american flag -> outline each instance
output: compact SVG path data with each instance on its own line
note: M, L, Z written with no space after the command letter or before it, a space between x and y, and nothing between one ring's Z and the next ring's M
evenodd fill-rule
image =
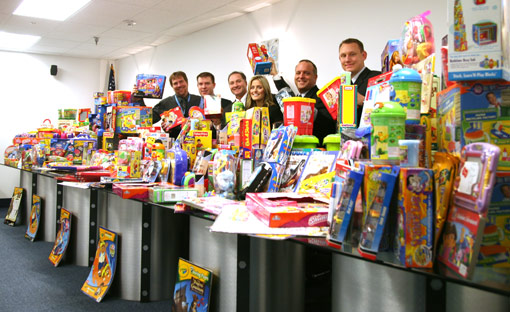
M112 91L116 90L115 81L115 74L113 66L113 64L110 65L109 82L108 87L108 91Z

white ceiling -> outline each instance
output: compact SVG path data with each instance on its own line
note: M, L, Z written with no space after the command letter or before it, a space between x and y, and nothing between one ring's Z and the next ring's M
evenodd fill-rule
M78 12L62 22L12 15L14 11L23 0L0 0L0 31L21 34L37 35L42 37L36 44L24 52L66 56L107 59L113 60L125 57L176 39L191 33L248 13L260 6L273 4L281 0L187 0L183 1L175 0L93 0ZM127 20L132 20L137 23L133 26L128 26ZM96 45L94 37L99 37Z

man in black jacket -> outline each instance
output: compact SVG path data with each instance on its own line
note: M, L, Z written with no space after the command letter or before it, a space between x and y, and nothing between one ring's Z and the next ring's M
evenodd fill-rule
M297 96L308 98L316 100L315 107L315 115L314 120L313 135L317 137L321 145L325 136L336 132L336 123L321 100L317 95L318 88L316 84L317 78L318 77L316 64L309 60L304 59L299 61L295 68L295 74L294 81L299 93ZM271 72L273 76L273 80L278 90L280 90L286 87L290 88L283 78L277 75L274 65Z
M367 68L364 63L367 57L367 53L364 49L363 44L359 39L349 38L341 42L339 46L339 57L343 70L346 71L351 72L351 84L356 85L358 93L357 98L358 109L357 110L357 124L359 125L361 118L368 80L371 78L381 74L381 71L373 71Z
M180 70L171 74L169 78L169 82L171 86L175 91L175 95L165 98L153 107L153 125L161 120L160 116L163 112L179 107L184 117L189 117L189 109L194 106L199 106L201 101L201 97L193 94L189 94L188 87L188 80L186 74ZM178 126L168 130L170 137L176 138L180 134L181 127ZM168 125L161 124L162 128L165 129Z

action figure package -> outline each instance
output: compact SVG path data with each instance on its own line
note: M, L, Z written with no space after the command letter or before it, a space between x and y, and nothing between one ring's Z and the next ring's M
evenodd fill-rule
M280 192L290 192L294 191L296 185L301 174L305 164L310 152L304 151L292 150L289 158L287 162L281 181L280 188Z
M376 190L374 199L368 208L366 216L363 223L358 250L363 257L370 259L375 260L378 252L388 249L390 244L390 230L391 226L386 226L387 219L390 219L390 206L392 199L396 181L399 174L399 167L393 166L390 173L381 172L376 178Z
M400 168L400 181L398 195L398 204L397 227L394 249L397 258L401 264L407 267L431 268L433 264L433 252L432 254L434 229L433 172L431 169L419 168Z
M363 180L364 172L362 171L350 170L347 174L346 179L342 182L341 187L338 187L338 191L333 192L336 199L335 201L335 205L328 235L328 244L337 247L347 240L352 221L356 202Z

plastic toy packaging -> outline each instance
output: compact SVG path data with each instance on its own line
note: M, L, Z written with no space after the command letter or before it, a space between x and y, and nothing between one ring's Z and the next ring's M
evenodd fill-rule
M411 65L416 64L435 53L433 30L431 22L427 18L431 11L427 11L406 21L402 34L400 45L400 52L405 67L411 67Z
M485 214L489 206L495 181L496 171L498 163L500 151L499 147L486 143L472 143L465 146L461 152L461 161L459 169L459 175L455 181L454 190L454 204L482 214Z
M227 198L232 199L234 198L234 192L236 180L235 178L236 168L236 159L234 153L236 152L229 150L220 150L214 155L213 170L213 178L215 190L217 195Z
M375 260L377 252L385 248L384 247L389 244L389 237L388 232L386 229L386 221L389 215L389 209L396 180L399 173L399 167L394 166L389 173L381 172L377 180L377 188L374 199L368 208L367 213L362 228L358 251L364 257L370 259Z
M363 180L364 172L351 170L341 185L337 184L334 184L333 189L333 196L339 199L336 201L328 235L328 245L336 247L347 239L347 235L350 227L356 201Z

